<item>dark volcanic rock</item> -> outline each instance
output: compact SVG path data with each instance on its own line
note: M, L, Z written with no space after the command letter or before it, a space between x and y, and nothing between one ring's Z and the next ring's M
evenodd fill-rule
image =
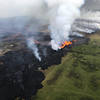
M37 91L37 89L43 88L42 87L41 82L43 81L45 77L43 73L37 70L39 68L35 68L36 67L38 66L34 66L34 68L29 68L30 63L36 62L37 64L38 62L38 61L32 53L24 50L19 50L21 51L12 51L5 53L5 56L1 57L0 56L0 60L3 64L3 66L0 66L0 99L3 100L13 100L18 97L24 98L30 100L28 99L32 96L30 95L35 95Z
M0 62L4 63L2 64L4 65L0 66L0 96L1 100L13 100L18 97L24 98L28 100L31 96L36 94L38 89L42 88L41 82L43 81L45 77L43 73L39 71L38 70L39 67L41 67L41 69L46 69L53 64L60 64L61 62L61 58L63 57L63 53L62 50L60 50L57 52L51 49L50 47L42 46L42 48L46 47L47 55L49 56L44 57L43 53L42 55L42 50L40 49L41 56L43 60L40 62L38 61L32 53L33 52L27 49L27 48L22 50L16 51L10 51L4 54L4 56L0 57ZM41 45L38 45L39 48L41 48ZM53 60L54 59L56 60Z
M4 56L0 57L0 62L2 62L2 64L0 66L0 99L3 100L13 100L17 98L18 96L21 99L30 100L28 99L32 96L30 95L36 95L38 89L42 88L42 84L41 83L44 79L45 77L43 73L38 70L39 67L44 70L48 68L50 66L56 64L56 65L61 63L61 60L64 55L67 54L67 50L68 52L71 47L78 45L82 43L85 43L89 41L89 39L83 38L76 38L77 41L75 42L71 45L67 46L64 48L60 50L56 51L52 50L50 46L48 46L38 45L40 55L42 59L42 60L40 63L36 58L32 53L33 52L27 49L29 48L21 49L23 50L14 51L10 51L4 54Z

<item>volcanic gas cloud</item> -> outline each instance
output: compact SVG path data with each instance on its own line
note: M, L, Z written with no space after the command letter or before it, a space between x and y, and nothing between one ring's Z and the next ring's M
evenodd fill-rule
M51 44L53 49L56 50L60 49L60 47L61 43L62 43L69 40L69 33L71 29L72 23L73 25L74 20L80 16L80 12L79 8L84 4L84 0L76 0L78 1L72 0L58 0L60 1L56 0L46 0L46 2L48 6L49 9L48 14L50 15L49 24L50 22L49 28L51 31L51 39L52 37Z
M48 21L49 22L49 26L48 27L51 32L51 39L52 39L50 43L52 48L52 49L56 50L60 49L64 47L67 41L69 41L69 33L71 29L72 24L73 24L75 19L79 17L81 13L80 14L80 10L79 10L82 5L84 4L84 0L76 0L78 1L72 0L44 0L43 2L45 7L46 7L47 10L44 11L46 11L44 15ZM31 42L33 41L28 41L28 46L34 51L36 51L34 53L39 60L40 60L39 53L37 57L38 48L37 50L35 45L31 45L33 44L35 44ZM70 41L70 43L68 42L70 45L71 43ZM63 45L62 47L62 43L64 43ZM34 49L35 46L35 50Z
M29 0L31 1L25 0L21 0L21 2L18 2L18 0L14 0L14 9L22 9L17 11L19 11L19 12L17 16L26 15L32 16L30 17L34 19L36 18L42 21L40 22L43 23L43 20L48 26L49 31L50 29L50 33L51 39L50 44L52 48L52 49L57 50L62 49L60 48L64 47L67 42L70 44L72 43L67 41L71 40L69 38L69 34L72 28L73 22L74 24L75 19L79 18L81 14L80 10L81 6L85 3L84 1L86 0ZM38 60L39 59L41 62L41 59L38 52L39 51L35 43L32 39L35 39L34 35L30 37L30 36L27 35L26 37L31 39L28 39L27 42L28 47L32 50ZM33 31L37 25L36 24L32 26L33 23L30 20L31 24L29 28L28 26L28 31L32 30L33 27ZM15 12L16 11L12 9L10 12L10 14L12 10L12 15L10 16L15 16L13 12ZM13 9L13 6L8 4L10 3L6 1L7 5L7 6L11 6ZM19 25L17 26L23 29L24 25L20 26ZM19 32L18 36L20 34ZM6 7L5 8L6 10ZM27 24L27 21L26 22Z

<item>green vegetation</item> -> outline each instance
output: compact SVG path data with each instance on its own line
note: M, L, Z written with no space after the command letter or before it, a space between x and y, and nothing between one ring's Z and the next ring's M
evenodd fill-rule
M58 65L52 66L45 70L46 76L45 80L42 83L44 87L42 89L38 90L38 92L36 96L38 98L33 98L30 100L100 100L100 36L97 34L95 34L89 38L91 38L91 40L90 42L86 44L82 44L71 49L69 53L64 57L62 59L62 63Z
M100 80L98 76L94 75L92 75L89 81L89 87L94 91L100 90Z
M54 74L54 76L49 80L47 80L47 84L50 85L55 83L56 81L57 80L58 80L60 75L62 74L63 70L64 69L58 69Z

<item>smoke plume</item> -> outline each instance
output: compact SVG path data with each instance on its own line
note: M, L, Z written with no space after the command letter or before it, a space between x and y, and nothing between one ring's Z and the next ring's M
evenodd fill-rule
M89 20L100 22L100 11L95 11L89 10L89 11L85 9L82 9L82 13L80 17L80 19L84 19Z
M100 12L98 11L88 11L84 9L82 11L81 17L80 15L79 19L75 20L75 21L72 27L72 30L77 31L88 33L91 33L97 31L95 30L100 30Z
M85 3L85 0L8 0L0 0L0 18L12 17L17 16L30 16L27 22L25 18L26 23L25 21L23 24L20 20L20 24L16 25L16 20L14 24L13 22L15 21L10 20L8 26L14 27L14 25L20 27L20 31L21 29L23 30L25 25L27 25L30 27L27 27L29 33L26 37L30 37L30 33L31 35L35 35L33 33L34 29L36 31L38 30L37 26L38 28L37 20L33 21L31 20L35 19L39 19L39 25L45 24L44 23L49 25L48 27L51 32L51 39L52 39L50 43L52 47L52 49L56 50L60 49L61 44L64 42L69 40L69 34L70 36L71 32L75 32L79 31L89 33L95 32L96 30L100 29L100 12L98 11L90 11L82 10L82 15L80 10L81 6ZM38 49L33 40L32 39L27 41L28 47L32 50L38 60L39 59L41 62L41 58L39 56ZM72 33L80 36L82 35L74 33ZM33 36L32 36L31 38L37 38ZM34 22L34 26L33 24ZM22 26L20 25L22 24ZM3 26L5 26L4 24ZM40 21L41 20L43 21Z
M73 23L76 18L80 17L80 13L81 15L79 8L80 10L80 7L84 4L84 0L76 0L78 1L72 0L45 0L48 6L49 23L50 25L49 24L49 29L51 32L51 36L52 40L51 41L51 45L54 50L56 50L60 49L60 47L61 43L63 43L66 39L66 42L69 38L69 34L71 27Z
M51 39L52 39L50 43L52 47L52 49L56 50L60 49L61 44L66 41L69 40L69 33L71 29L73 22L74 24L75 19L79 18L81 13L80 11L80 7L84 4L84 0L29 0L13 0L9 0L9 3L8 0L1 0L0 3L0 9L4 9L2 10L0 10L1 14L0 17L6 17L21 16L25 16L27 15L33 17L41 19L47 22L49 25L48 27L51 32ZM27 43L29 48L33 50L33 52L37 58L41 61L41 58L39 56L38 49L35 44L34 41L30 40L28 40ZM31 30L29 27L29 31ZM22 28L25 26L21 27Z
M34 42L33 38L31 38L27 40L28 46L32 51L33 49L33 52L35 55L38 60L39 58L39 61L41 61L41 57L39 56L38 49Z

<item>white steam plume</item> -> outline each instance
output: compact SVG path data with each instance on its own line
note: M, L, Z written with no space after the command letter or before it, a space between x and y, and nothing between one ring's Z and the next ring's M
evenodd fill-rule
M82 13L80 17L78 18L80 19L75 20L75 21L72 27L72 30L77 31L88 33L91 33L97 31L95 30L100 30L100 12L98 11L90 11L82 10Z
M60 49L60 44L66 40L70 39L69 38L69 32L74 21L74 20L80 16L80 12L79 8L84 4L84 0L76 0L78 1L74 0L45 0L48 6L49 23L50 24L49 28L51 32L51 39L52 37L51 44L53 49L56 50Z
M1 0L0 3L1 13L0 17L7 17L20 16L24 16L28 15L32 17L33 16L37 17L35 18L39 18L43 19L43 18L49 22L49 28L51 32L51 37L52 39L50 43L51 43L53 49L56 50L60 49L60 46L62 42L69 40L69 33L71 29L72 25L73 24L75 19L79 18L81 13L80 12L80 7L84 4L84 0L8 0ZM40 60L41 60L38 53L38 49L33 41L29 40L31 41L28 41L28 47L32 49L36 57Z
M38 49L34 42L33 37L31 40L31 38L27 40L28 46L32 51L33 49L33 52L35 55L38 60L39 58L39 61L41 61L41 57L39 56Z
M80 17L80 19L84 19L89 20L100 22L100 11L90 11L92 10L89 11L85 9L82 9L82 13Z
M84 37L86 36L78 32L71 32L70 36L76 36L80 37Z
M81 21L83 20L79 21L78 20L76 21L75 22L72 27L72 30L77 31L88 33L90 33L95 32L95 31L100 29L100 23L90 21L89 23L86 19L86 21Z

